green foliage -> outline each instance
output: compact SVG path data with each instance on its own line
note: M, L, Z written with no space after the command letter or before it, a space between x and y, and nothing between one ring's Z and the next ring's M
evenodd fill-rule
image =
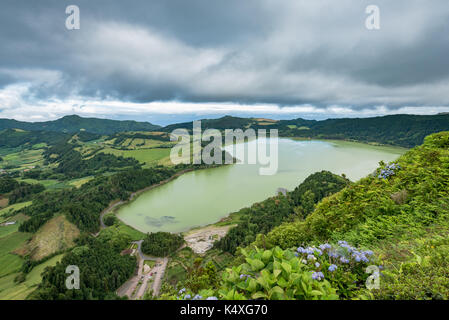
M212 289L216 288L219 282L216 265L210 260L205 266L201 266L202 261L201 257L195 261L193 268L190 271L186 280L184 284L186 288L190 289L193 292L197 292L204 289Z
M172 234L167 232L157 232L148 234L141 246L141 248L144 253L149 255L162 257L170 254L177 250L184 242L184 238L180 235L176 234Z
M449 188L449 149L439 146L444 145L445 138L449 133L440 133L428 137L423 145L415 148L404 155L397 162L402 169L393 176L386 179L378 178L382 165L375 174L361 180L357 183L347 187L336 195L324 199L317 207L305 220L283 225L273 230L267 237L269 243L286 247L294 246L313 240L322 241L328 239L338 240L344 239L357 245L371 245L381 240L400 238L411 238L425 234L426 228L432 225L448 226ZM397 193L405 190L408 197L402 202L398 202L396 198Z
M45 190L45 187L41 184L35 183L37 184L30 184L22 182L21 182L18 187L17 187L10 193L9 198L9 202L10 204L14 204L19 202L23 202L31 199L34 194L36 194L40 193Z
M346 179L340 176L335 175L328 171L320 171L322 172L317 172L309 176L297 187L289 194L295 206L298 206L297 211L305 218L308 214L312 212L316 204L324 198L329 196L339 191L351 183Z
M393 248L383 249L384 254L393 257L386 261L386 269L383 273L383 279L381 289L375 296L378 299L390 299L413 300L421 299L426 300L433 300L448 299L449 295L449 237L448 239L447 229L444 233L422 238L416 239L410 242L400 244L399 248ZM405 261L397 261L399 257L404 256L404 251L406 252Z
M113 171L116 171L121 168L130 167L138 168L140 166L138 161L132 158L124 158L121 156L116 156L111 154L99 153L88 159L83 159L82 155L77 151L75 149L78 145L64 142L53 146L49 148L44 152L44 156L47 162L52 163L58 163L57 169L53 170L57 173L61 173L70 178L76 178Z
M61 132L59 133L55 132L37 131L32 132L28 131L24 131L12 129L7 129L0 132L0 147L4 147L13 148L20 147L22 148L29 147L29 148L36 144L40 143L53 144L61 143L68 140L70 137L70 135ZM2 127L1 123L4 119L0 119L0 131Z
M327 280L320 281L312 279L312 272L294 255L293 251L281 249L277 247L271 250L266 250L256 249L249 252L242 250L246 263L230 269L223 273L223 280L222 285L219 291L220 298L233 300L236 299L251 299L296 300L312 299L316 300L339 299L336 291Z
M112 214L108 214L110 215L106 215L103 220L104 220L104 224L107 226L111 226L115 224L117 222L117 218Z
M384 178L378 176L387 165L382 163L376 172L334 195L324 199L306 219L284 224L272 230L265 239L267 245L287 248L307 243L328 240L334 241L342 239L354 244L369 247L380 254L386 267L381 287L383 292L376 297L395 299L433 299L449 297L447 277L448 255L446 238L449 224L449 132L442 132L426 137L424 144L413 149L402 156L397 162L400 169Z
M10 192L19 186L19 183L14 179L8 176L3 176L1 177L0 178L0 194L8 193Z
M370 273L366 273L367 266L377 262L371 251L360 251L343 241L336 245L323 244L318 247L312 247L282 250L279 246L269 250L256 248L239 250L245 262L226 269L222 274L222 279L217 283L213 282L196 288L189 286L187 281L185 287L175 293L169 287L163 299L181 299L186 300L213 299L217 298L227 300L265 299L282 300L325 300L342 298L361 299L367 299L373 297L372 293L365 289L365 285Z
M0 194L10 193L8 195L9 200L9 204L14 204L20 202L26 201L30 199L32 195L42 192L46 188L40 184L30 184L23 182L19 182L12 178L8 176L0 177Z
M121 256L119 252L115 248L110 246L108 242L104 242L90 237L82 239L77 247L63 257L61 262L56 264L56 266L47 268L43 274L43 279L37 290L31 296L32 299L46 300L84 299L88 300L95 299L116 299L115 290L121 286L133 273L136 267L136 261L135 257L129 256ZM65 283L67 276L66 267L70 265L75 265L79 267L80 273L80 290L68 290Z
M103 243L106 244L111 247L116 251L121 251L127 248L132 240L130 236L128 234L121 232L119 228L114 227L110 227L101 231L99 237L98 235L98 240Z

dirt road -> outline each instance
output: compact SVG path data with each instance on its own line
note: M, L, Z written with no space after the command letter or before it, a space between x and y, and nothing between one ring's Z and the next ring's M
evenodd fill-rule
M158 296L159 294L162 283L162 281L168 261L167 257L158 260L155 267L151 271L154 272L154 279L152 288L153 292L153 296Z

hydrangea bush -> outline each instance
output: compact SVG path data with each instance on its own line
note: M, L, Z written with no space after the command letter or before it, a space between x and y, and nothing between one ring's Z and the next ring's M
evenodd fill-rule
M385 168L381 169L380 168L380 172L378 176L379 179L387 179L391 176L395 175L397 171L401 169L401 167L399 164L395 163L390 163L385 166Z
M185 300L196 300L201 299L205 300L218 299L232 300L255 299L276 299L287 300L291 299L300 300L305 299L310 300L348 298L366 298L367 296L361 294L365 286L366 279L371 275L365 272L367 266L375 263L373 252L368 250L364 251L358 250L344 241L339 241L338 244L331 245L327 243L316 246L302 247L284 250L278 247L268 250L256 248L249 250L242 249L241 253L244 257L246 262L242 264L225 270L222 274L222 279L219 290L202 290L196 294L182 288L179 292L177 298Z

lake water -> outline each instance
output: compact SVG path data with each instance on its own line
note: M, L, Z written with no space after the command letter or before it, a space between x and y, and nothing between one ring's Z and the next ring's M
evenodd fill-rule
M323 170L328 170L336 174L345 173L350 180L355 181L371 173L377 168L379 161L383 160L386 162L396 160L405 150L398 148L372 146L360 143L324 141L300 141L281 138L278 145L279 163L277 174L269 176L259 175L259 165L238 164L189 172L166 184L143 193L134 200L120 208L117 215L123 222L143 232L154 232L158 231L181 232L196 227L213 223L233 212L274 195L279 187L292 190L312 173ZM237 147L246 148L257 141L250 141ZM232 145L225 148L232 153Z

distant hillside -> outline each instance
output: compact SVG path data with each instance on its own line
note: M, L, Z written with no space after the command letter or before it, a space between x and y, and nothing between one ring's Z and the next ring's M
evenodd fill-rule
M228 116L225 116L217 119L202 119L201 122L202 129L205 130L211 128L220 130L227 129L243 129L251 127L258 127L258 120L251 118L244 118ZM176 129L181 128L185 129L192 130L192 122L186 122L182 123L178 123L166 126L160 131L170 132Z
M338 139L345 139L394 145L406 147L412 147L422 144L425 137L430 134L449 130L449 114L442 114L438 115L394 115L379 117L347 119L331 119L320 121L310 122L306 124L303 119L298 119L297 128L280 128L281 132L286 136L295 136L315 138ZM301 129L300 127L306 125L309 129ZM285 121L281 121L280 126L284 125Z
M449 114L427 115L395 115L367 118L353 118L329 119L321 121L300 119L286 120L277 121L268 119L246 118L242 118L227 116L217 119L208 119L202 120L202 129L214 128L219 129L233 129L238 128L245 129L249 128L258 129L279 129L279 136L290 137L299 137L321 139L340 139L394 145L410 148L423 143L424 137L433 133L449 130ZM192 129L192 122L175 124L164 127L162 131L169 132L177 128L181 128Z
M20 129L30 131L43 131L64 132L73 133L82 130L93 133L102 134L113 134L118 132L135 131L151 131L160 128L159 126L147 122L127 121L112 120L95 118L85 118L74 115L69 115L54 121L38 122L25 122L9 119L0 119L0 130L7 129Z

